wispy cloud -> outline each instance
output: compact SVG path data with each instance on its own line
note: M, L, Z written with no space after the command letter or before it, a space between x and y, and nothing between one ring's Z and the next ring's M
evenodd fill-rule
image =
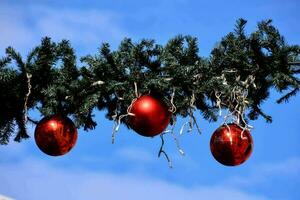
M243 176L239 176L233 177L228 180L225 180L226 184L233 185L238 185L242 187L246 187L253 186L260 183L269 183L273 181L270 179L278 178L283 179L288 178L291 182L293 179L298 180L300 176L300 158L294 157L296 158L288 158L288 159L276 162L268 163L262 163L252 167L252 169L247 175Z
M98 47L101 42L115 42L120 40L127 34L121 27L119 23L120 16L116 13L104 10L98 10L91 8L82 9L74 8L48 7L34 4L32 5L22 6L0 3L1 10L0 15L0 27L5 27L0 30L0 47L2 52L5 47L11 45L20 49L28 51L35 44L44 36L51 36L54 40L69 39L78 47L83 48Z
M17 199L27 200L70 199L74 200L89 199L139 199L150 200L154 199L159 200L171 199L176 200L183 199L188 200L192 200L200 198L214 200L224 199L237 200L265 200L268 198L260 196L253 195L237 189L228 187L224 185L208 186L200 186L188 188L142 175L129 174L125 175L116 175L109 173L93 173L83 170L71 170L59 168L55 168L39 161L28 159L18 165L12 164L4 164L0 165L0 171L5 173L0 173L0 192L11 196Z
M200 198L204 199L257 200L275 199L271 196L260 196L267 193L263 190L254 192L248 188L256 188L274 184L274 178L280 184L280 180L292 181L300 177L300 159L296 157L276 162L258 163L254 166L250 167L247 174L234 177L230 177L225 180L219 179L208 184L200 183L200 182L187 186L177 181L173 182L167 179L157 177L152 175L153 165L158 165L156 154L138 147L125 146L114 152L107 158L99 158L91 155L90 162L83 162L80 164L74 164L66 166L57 163L60 161L71 159L72 155L58 160L44 157L38 160L33 154L33 150L34 140L28 140L20 144L12 142L7 146L0 147L0 168L0 193L18 199L27 200L46 199L108 199L154 199L161 200L166 198L175 200L180 199L192 200ZM85 165L101 165L105 164L109 166L121 165L119 163L134 163L130 169L123 166L117 171L100 168L87 169ZM185 159L181 162L177 161L175 167L179 167L185 170L199 164L195 163L191 160L192 164L182 164L192 158L181 157L172 154L171 157L175 159ZM191 173L197 172L197 170L192 170ZM161 166L167 168L167 164Z
M0 193L0 200L14 200L10 198L2 195Z
M275 163L268 163L259 165L256 173L273 174L278 174L290 176L300 175L300 159L295 157L293 158L289 158L283 161Z
M122 159L124 159L135 162L149 163L150 162L156 161L157 159L154 155L154 154L149 152L145 150L134 147L128 147L120 149L116 152L116 155Z

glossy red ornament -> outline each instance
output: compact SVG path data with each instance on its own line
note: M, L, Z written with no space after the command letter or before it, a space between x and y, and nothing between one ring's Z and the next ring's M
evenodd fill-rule
M35 141L40 150L49 155L54 156L58 156L63 155L69 152L74 146L77 140L77 130L72 120L66 117L59 115L54 115L43 118L37 125L35 131Z
M248 159L252 152L253 146L253 141L249 131L248 130L244 130L235 124L228 124L227 126L223 125L216 130L213 134L210 141L210 146L211 152L215 159L223 165L232 166L240 165Z
M133 103L131 108L129 112L135 115L133 116L129 116L129 126L139 134L143 136L149 137L153 137L163 132L170 122L171 113L168 109L168 106L162 101L149 95L145 95L140 97Z

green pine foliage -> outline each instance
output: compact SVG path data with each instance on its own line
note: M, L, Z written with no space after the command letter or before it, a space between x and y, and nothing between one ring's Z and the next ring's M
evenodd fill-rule
M263 112L261 108L262 103L269 98L270 89L274 88L281 93L285 93L277 102L286 102L300 90L299 69L299 59L300 47L296 45L288 45L278 31L269 20L258 23L257 30L249 35L245 31L246 20L240 19L237 23L235 29L224 37L212 51L208 58L200 57L197 38L180 35L172 39L165 45L156 44L154 40L142 40L137 43L128 38L124 39L116 50L111 50L109 44L105 43L99 48L99 52L95 55L88 55L80 59L80 66L76 61L75 53L69 42L64 40L56 44L47 37L42 39L41 43L30 52L25 60L11 47L6 48L6 54L0 61L0 144L7 144L13 135L16 142L29 137L26 130L25 96L29 93L27 73L32 75L30 81L31 89L26 106L28 110L33 109L39 110L43 116L54 114L70 115L75 121L77 126L87 130L95 128L96 124L93 112L97 110L105 110L107 119L112 120L117 116L127 113L127 108L136 97L134 85L136 83L139 94L150 94L163 100L171 107L170 100L174 92L174 103L177 109L172 117L181 116L190 116L194 108L201 112L206 120L217 121L218 113L217 99L215 93L219 91L223 109L233 110L239 102L230 102L232 89L239 86L248 90L247 102L247 115L249 120L254 120L261 116L271 123L272 118ZM240 83L250 77L254 77L254 84L246 86ZM128 120L123 117L122 122L128 126ZM190 105L193 95L195 99L194 105ZM29 121L36 123L30 116ZM18 130L14 132L17 125Z

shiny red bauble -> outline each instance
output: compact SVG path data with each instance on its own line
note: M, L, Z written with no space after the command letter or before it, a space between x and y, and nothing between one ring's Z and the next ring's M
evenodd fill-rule
M223 125L216 130L213 134L210 141L210 146L211 152L215 159L222 164L228 166L234 166L239 165L246 161L252 153L253 145L253 141L249 131L248 130L244 130L235 124L228 124L227 126Z
M139 134L143 136L149 137L153 137L163 132L170 122L171 113L168 109L168 106L162 101L149 95L143 95L136 100L132 105L129 112L135 115L133 116L129 116L129 126Z
M59 115L54 115L43 118L37 125L35 131L35 141L40 150L49 155L54 156L58 156L63 155L69 152L74 146L77 140L77 130L72 120L66 117Z

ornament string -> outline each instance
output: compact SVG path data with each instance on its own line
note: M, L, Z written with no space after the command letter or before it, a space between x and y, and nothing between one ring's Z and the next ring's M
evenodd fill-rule
M190 118L192 121L193 122L190 121L190 124L193 124L191 125L189 130L192 131L192 129L194 126L195 124L198 133L201 134L202 133L200 128L193 113L190 114Z
M127 113L118 116L117 109L116 107L115 113L112 117L114 121L114 125L112 131L112 144L114 144L116 135L118 131L121 124L121 120L125 117L130 116L135 116L135 114L131 113L131 109L134 103L140 96L138 93L137 83L135 81L134 84L136 98L133 99L131 103L128 107L127 109ZM122 98L121 98L117 96L118 99L124 99Z
M123 118L127 116L136 116L132 113L130 113L131 108L133 104L137 99L135 99L137 98L133 99L130 105L127 109L127 113L125 114L119 115L119 118L116 112L115 110L115 114L116 113L113 117L114 121L114 125L112 133L112 144L114 144L115 140L115 136L118 131L121 124L122 117Z
M172 92L170 101L171 107L169 110L170 112L175 113L177 109L175 105L174 104L175 89L173 86L173 92Z
M170 133L173 139L180 154L180 155L184 156L185 154L183 150L180 146L180 144L174 132L174 130L176 123L176 119L172 114L173 124L171 128L172 129L166 130L160 134L161 142L161 146L158 155L158 157L160 157L162 153L163 154L167 160L170 168L172 168L172 164L171 160L165 151L164 148L165 141L164 140L164 134ZM174 104L175 88L173 88L173 93L172 91L171 97L169 101L171 105L171 107L169 110L170 113L171 111L173 115L175 113L177 109L175 105Z
M170 130L166 130L165 133L169 133L171 134L173 138L177 148L180 154L180 155L184 155L185 154L181 147L180 146L179 142L174 132L174 130L176 123L176 119L172 114L173 123L172 128ZM173 91L171 95L170 103L172 107L172 108L168 110L173 114L175 113L177 109L175 105L174 104L175 91L175 87L173 87Z
M88 88L88 89L98 86L105 84L105 82L100 80L93 82ZM83 89L79 94L83 94L83 93L87 92L87 88ZM72 96L65 96L65 99L67 100Z
M193 113L195 113L193 112L197 109L195 105L194 105L196 100L194 92L193 91L191 100L190 105L190 110L189 108L190 114L190 129L188 130L192 131L192 129L194 126L195 125L199 134L201 134L201 130Z
M23 116L24 124L26 124L28 120L28 105L27 107L29 97L31 93L32 86L31 85L31 79L32 75L30 73L26 73L27 82L28 90L25 96L24 107L24 111Z
M196 126L198 133L201 134L201 130L199 126L193 113L196 109L196 106L194 105L196 98L195 100L195 96L194 92L193 92L190 102L189 108L188 109L189 117L189 121L185 122L182 126L180 130L179 135L182 135L185 127L188 125L189 127L188 132L191 132L194 126Z
M100 80L97 81L92 83L91 85L92 87L100 85L104 85L102 84L106 83Z
M243 130L241 133L241 138L243 139L247 139L244 135L244 130L248 130L253 128L253 126L249 125L245 119L244 117L244 113L249 103L247 99L248 93L248 89L251 85L254 88L256 88L255 82L255 77L251 75L247 77L245 81L241 81L239 75L236 79L236 82L240 84L239 85L232 88L230 92L229 99L227 99L227 104L222 102L221 97L223 93L216 91L215 92L216 101L216 105L219 109L219 115L222 116L222 110L221 106L223 105L227 107L228 108L227 113L224 117L224 120L222 124L226 125L230 132L230 126L229 128L228 123L233 122L237 125ZM224 73L220 78L222 79L223 83L227 83Z
M139 98L140 96L140 94L138 92L138 87L136 82L134 82L135 94L136 98Z
M175 142L177 148L180 154L180 155L184 156L185 154L185 153L181 147L179 141L176 136L174 132L174 129L176 124L176 120L177 119L173 118L173 124L171 130L167 130L166 132L169 132L172 136Z
M222 116L222 109L221 105L222 103L221 98L220 98L222 94L220 93L222 92L217 92L216 90L215 94L216 100L217 98L216 105L218 107L219 111L219 116Z
M118 114L117 113L117 107L115 110L115 115L112 116L114 123L112 131L112 144L114 144L117 131L118 131L120 125L118 124L120 123L118 119L117 118Z
M181 127L180 130L179 135L182 135L185 127L188 125L189 125L190 121L185 122ZM187 131L190 132L190 129Z

